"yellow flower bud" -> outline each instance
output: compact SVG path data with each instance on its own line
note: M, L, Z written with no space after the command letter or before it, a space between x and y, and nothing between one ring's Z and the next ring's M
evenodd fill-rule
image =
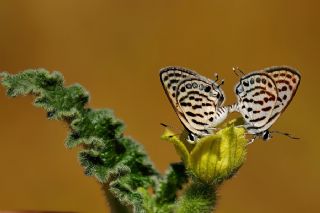
M166 130L162 137L164 139L172 143L188 169L192 174L203 182L211 184L215 184L231 177L239 168L243 163L246 157L246 146L248 142L244 137L245 129L234 126L236 121L232 121L224 128L215 134L200 138L191 148L187 141L181 140L169 130Z

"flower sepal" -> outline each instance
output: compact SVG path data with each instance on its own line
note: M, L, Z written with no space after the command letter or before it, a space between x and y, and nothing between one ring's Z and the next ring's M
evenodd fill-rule
M194 145L189 144L185 139L180 138L167 128L161 138L168 141L174 145L177 152L180 156L186 167L191 174L202 182L209 184L218 184L234 175L244 162L246 158L246 147L248 142L244 135L245 135L245 129L236 125L240 122L239 119L230 122L222 129L215 134L200 138Z

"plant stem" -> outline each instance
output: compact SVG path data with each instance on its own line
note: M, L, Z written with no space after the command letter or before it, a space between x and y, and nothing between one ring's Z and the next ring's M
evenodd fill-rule
M117 198L108 190L107 186L104 185L103 188L104 193L105 191L105 196L107 199L109 206L111 212L109 213L129 213L133 212L131 211L125 206L121 204Z
M176 212L179 213L208 213L212 212L215 206L216 202L216 187L212 185L206 184L197 181L193 181L188 187L185 191L184 195L181 196L177 204L177 207Z

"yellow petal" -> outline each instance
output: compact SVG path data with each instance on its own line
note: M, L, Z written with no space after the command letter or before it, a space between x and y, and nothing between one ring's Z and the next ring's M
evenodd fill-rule
M182 159L186 166L187 168L190 163L190 155L188 150L184 142L183 142L179 139L177 135L176 135L171 131L169 129L165 129L165 131L161 137L161 139L166 140L173 144L175 147L176 151L178 154Z
M244 137L245 130L242 128L235 128L232 123L226 127L218 132L214 135L207 136L200 139L190 154L190 169L193 174L201 180L208 183L218 182L223 179L225 179L233 175L234 172L241 166L245 159L246 153L246 147L247 141Z

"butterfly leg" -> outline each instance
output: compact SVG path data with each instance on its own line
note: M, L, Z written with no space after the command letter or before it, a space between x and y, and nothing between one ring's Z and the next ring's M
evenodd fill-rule
M256 140L257 136L258 135L254 135L247 144L247 146L251 144Z
M207 133L209 134L207 135L210 135L210 132L215 132L221 130L221 128L213 127L208 127L207 129L211 131Z
M219 77L217 73L214 73L215 79L214 81L217 82L219 79Z

